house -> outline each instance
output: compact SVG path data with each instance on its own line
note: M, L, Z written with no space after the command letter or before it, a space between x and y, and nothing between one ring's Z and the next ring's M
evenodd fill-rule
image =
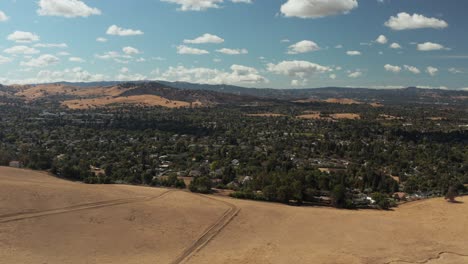
M11 161L9 164L10 167L18 168L22 168L23 166L22 162L20 161Z

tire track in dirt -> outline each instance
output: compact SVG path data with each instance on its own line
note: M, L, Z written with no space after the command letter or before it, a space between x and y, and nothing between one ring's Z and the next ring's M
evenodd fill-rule
M238 214L241 209L236 206L228 202L212 198L205 195L198 195L204 198L212 200L223 203L229 207L225 212L222 217L217 220L212 226L208 227L206 231L190 246L183 251L181 255L180 255L173 261L169 264L179 264L186 263L194 254L198 252L202 249L222 231Z
M31 212L20 212L11 214L1 215L0 218L0 224L28 219L67 213L86 210L102 208L115 206L134 203L140 202L144 202L154 200L162 197L174 191L172 190L168 190L163 193L156 196L135 198L120 199L89 203L60 208L41 211Z
M398 260L394 260L387 262L383 263L386 264L390 264L399 262L400 263L420 264L424 264L429 262L430 261L439 259L444 255L453 255L461 257L468 257L468 255L458 253L447 251L443 251L441 252L440 252L435 256L422 261L414 261Z

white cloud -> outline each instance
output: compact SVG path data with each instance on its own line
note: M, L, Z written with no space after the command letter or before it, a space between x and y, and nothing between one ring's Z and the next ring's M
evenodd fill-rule
M183 45L179 45L177 48L177 53L180 54L198 55L210 54L209 53L209 52L205 50L194 48Z
M402 48L400 44L396 43L392 43L389 47L392 49L401 49Z
M103 43L109 41L107 39L102 37L99 37L95 40L98 42L99 42Z
M34 67L47 67L47 66L56 64L60 61L59 58L49 54L46 54L42 55L37 58L32 58L31 60L24 62L24 61L20 63L21 66Z
M180 5L179 11L202 11L211 8L220 8L219 4L223 3L223 0L172 0L162 0L160 1L172 3Z
M304 79L309 76L320 73L325 73L333 71L332 68L314 63L306 61L299 61L295 60L293 61L283 61L277 64L271 63L267 65L267 70L270 72L281 75L285 75L291 77Z
M404 67L406 70L415 74L420 74L421 72L417 67L406 65L404 65Z
M85 62L85 60L79 57L70 57L69 60L71 62L76 62L81 63Z
M101 74L92 74L85 70L79 67L71 69L66 69L62 71L57 71L43 70L38 73L35 80L27 80L26 83L47 83L67 81L68 82L90 82L103 81L105 80L105 76Z
M430 66L426 68L426 71L429 75L434 76L438 73L439 69L438 71L438 68L437 68Z
M111 35L124 36L128 36L143 35L144 33L143 31L139 30L129 29L125 29L120 27L116 25L112 25L107 29L106 34Z
M69 46L65 43L56 43L58 44L52 43L37 43L39 44L35 44L34 47L41 48L66 48Z
M387 37L383 35L380 35L376 40L377 43L382 44L386 44L388 41Z
M99 59L106 60L112 60L118 63L128 64L133 58L131 56L127 54L121 54L118 52L112 51L108 51L110 52L106 52L103 54L96 54L95 57Z
M288 39L284 39L280 40L280 43L288 43L291 41Z
M12 59L4 56L0 55L0 64L3 64L8 63L12 61Z
M15 32L9 35L8 35L7 39L11 41L14 41L18 43L27 43L39 41L40 37L34 33L21 31L15 31Z
M437 43L428 42L424 42L426 43L417 44L417 50L422 51L427 51L444 50L448 50L448 48L446 48L442 45Z
M343 47L343 45L339 44L334 47L337 49L342 49Z
M8 20L9 18L4 12L0 10L0 22L4 22Z
M59 52L56 54L59 56L69 56L70 54L70 53L63 51Z
M385 70L391 72L395 73L399 73L401 71L401 67L388 64L387 64L385 65L384 66Z
M356 0L294 0L289 0L281 6L281 13L287 17L312 18L319 18L334 15L341 14L345 14L349 12L353 9L358 7L358 1Z
M442 29L448 27L448 23L442 20L435 18L429 18L419 14L415 14L411 15L405 12L401 12L395 16L391 16L389 20L384 25L394 30L405 30L418 29L427 28Z
M456 74L463 73L463 71L459 69L455 68L449 68L448 71L449 72L453 74Z
M40 51L34 48L33 48L26 46L20 45L22 46L15 46L5 49L4 52L10 54L23 54L28 55L40 53Z
M229 55L233 55L248 54L248 50L246 49L235 49L224 48L216 50L217 52Z
M166 2L170 3L177 4L181 7L178 8L179 11L202 11L206 10L210 8L220 8L222 3L225 1L223 0L161 0L162 2ZM253 3L253 0L230 0L231 2L236 3L249 3L247 4Z
M251 84L266 83L269 81L259 74L258 70L254 68L240 65L232 65L229 71L207 68L187 68L183 66L171 67L165 72L156 78L158 79L172 81L177 81L198 83L207 84Z
M120 73L128 73L130 71L129 68L125 67L123 67L120 69Z
M128 46L126 47L125 47L122 49L125 54L130 55L134 55L142 53L137 49L129 46Z
M297 54L310 52L320 50L320 48L315 42L308 40L305 40L298 42L288 47L288 54Z
M359 51L347 51L346 54L350 56L357 56L361 55L361 52Z
M116 76L115 78L119 81L140 81L147 80L147 77L144 75L136 73L137 74L127 74L121 73L117 75Z
M92 15L100 15L101 13L100 9L89 7L83 2L79 0L41 0L38 2L39 8L37 11L37 13L42 16L59 16L68 18L81 17L88 17Z
M351 78L358 78L362 76L364 74L360 71L357 71L349 73L348 77Z
M194 39L189 40L189 39L184 40L184 43L193 44L203 44L210 43L219 44L224 42L224 38L223 40L221 37L207 33L206 33L201 36Z
M331 74L330 73L329 78L335 80L337 77L337 75L335 74Z

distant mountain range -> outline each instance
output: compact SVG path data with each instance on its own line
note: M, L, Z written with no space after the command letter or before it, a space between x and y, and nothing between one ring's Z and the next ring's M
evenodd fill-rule
M196 103L198 105L239 104L248 104L279 100L307 103L319 101L350 104L354 103L393 104L445 104L468 105L468 91L430 89L424 89L413 87L401 89L378 89L328 87L322 88L288 89L251 88L229 85L216 85L198 84L183 82L149 81L127 82L116 82L103 82L77 83L65 82L46 84L30 85L0 86L0 96L7 96L21 98L28 100L53 100L63 102L73 100L76 105L88 105L92 106L125 103L153 105L169 104L178 106ZM151 103L147 103L150 98L155 99ZM87 100L82 102L78 100Z

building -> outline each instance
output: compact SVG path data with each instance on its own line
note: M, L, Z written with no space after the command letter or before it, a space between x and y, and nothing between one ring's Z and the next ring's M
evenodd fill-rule
M10 167L18 168L22 168L23 166L22 162L20 161L11 161L9 164Z

